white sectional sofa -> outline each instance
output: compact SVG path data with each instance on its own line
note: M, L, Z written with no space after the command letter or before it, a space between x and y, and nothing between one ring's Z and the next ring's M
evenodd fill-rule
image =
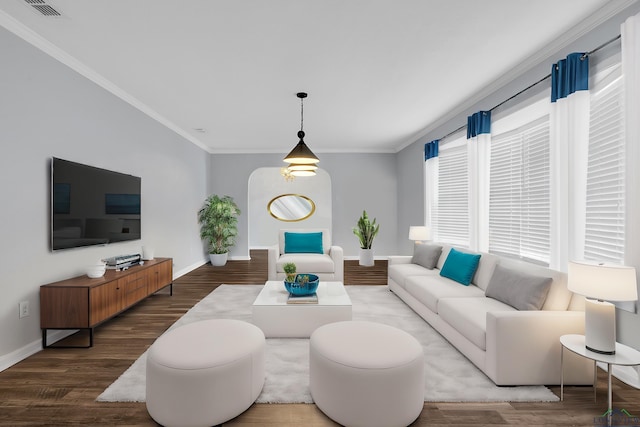
M467 286L440 275L452 247L445 245L429 244L417 249L413 256L394 256L389 258L388 287L498 385L552 385L561 383L561 348L559 337L565 334L584 333L584 298L567 290L566 274L543 267L482 252L472 282ZM564 384L593 384L593 364L565 350L564 355ZM537 308L530 305L532 300L542 307ZM455 248L459 252L472 253L463 249ZM443 248L438 257L437 246Z

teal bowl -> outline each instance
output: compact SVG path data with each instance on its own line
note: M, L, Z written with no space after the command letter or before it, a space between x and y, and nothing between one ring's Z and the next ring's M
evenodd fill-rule
M295 282L284 281L285 289L291 294L297 296L303 296L310 295L314 294L317 290L319 282L318 276L314 274L297 274L296 277ZM308 276L310 280L306 283L302 285L299 281L301 276Z

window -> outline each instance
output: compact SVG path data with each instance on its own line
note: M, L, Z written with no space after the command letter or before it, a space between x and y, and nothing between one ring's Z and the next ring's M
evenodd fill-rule
M435 240L461 246L468 247L469 241L468 172L466 138L461 133L440 141L438 176L436 203L436 207L433 211L433 223Z
M590 128L586 207L585 259L624 264L625 234L625 148L624 98L623 79L619 65L611 70L607 70L606 75L594 84L590 93Z
M545 115L537 120L524 124L515 129L492 136L491 156L489 224L489 252L521 258L549 265L550 243L550 189L549 166L549 116Z

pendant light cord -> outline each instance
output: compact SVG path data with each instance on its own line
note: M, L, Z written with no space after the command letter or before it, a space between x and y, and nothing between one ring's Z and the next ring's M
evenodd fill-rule
M303 131L303 102L304 98L301 97L300 100L301 98L301 129L299 130Z

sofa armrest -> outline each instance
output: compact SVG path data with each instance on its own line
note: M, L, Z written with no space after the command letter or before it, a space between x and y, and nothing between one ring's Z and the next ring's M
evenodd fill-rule
M388 265L399 264L410 264L412 261L413 256L388 256Z
M344 257L343 248L339 246L331 246L329 252L330 256L334 262L334 279L344 283Z
M275 245L268 247L268 255L267 259L268 263L268 280L272 281L273 280L277 280L277 275L276 266L279 255L279 245L275 243Z
M488 312L486 320L486 352L485 373L498 385L559 384L561 377L561 351L560 336L567 334L584 334L584 311L533 311ZM565 351L564 356L564 376L566 384L592 384L593 366L588 360Z

